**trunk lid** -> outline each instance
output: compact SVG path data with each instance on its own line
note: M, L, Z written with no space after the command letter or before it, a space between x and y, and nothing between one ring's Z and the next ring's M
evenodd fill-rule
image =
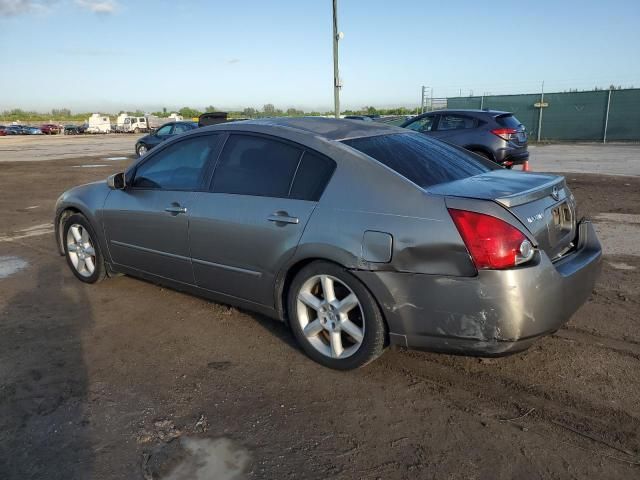
M498 169L468 178L434 186L427 189L429 193L494 201L504 207L518 219L535 240L539 249L543 250L552 260L557 259L573 247L572 243L576 233L576 211L574 198L566 185L564 177L544 174L515 172L514 171Z

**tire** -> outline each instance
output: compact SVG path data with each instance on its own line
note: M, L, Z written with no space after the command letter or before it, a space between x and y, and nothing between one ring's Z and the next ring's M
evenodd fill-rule
M287 301L290 325L296 340L307 355L316 362L330 368L340 370L349 370L361 367L373 361L384 352L386 337L386 326L380 310L374 298L362 283L345 269L333 263L318 261L305 266L295 277L289 289ZM334 290L333 301L326 302L324 291Z
M138 157L140 157L144 155L148 150L147 146L144 144L140 144L136 146L136 153Z
M74 214L65 219L63 227L63 234L62 238L66 260L73 274L80 280L85 283L93 284L103 280L106 275L106 270L103 256L100 250L99 244L94 230L86 218L81 214Z
M140 132L140 130L137 126L134 130L134 131L135 134L139 134Z

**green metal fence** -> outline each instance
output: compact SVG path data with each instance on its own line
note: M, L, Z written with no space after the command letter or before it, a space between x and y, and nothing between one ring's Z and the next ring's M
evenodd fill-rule
M532 141L538 139L538 126L541 125L539 140L582 141L640 141L640 89L587 91L585 92L545 93L543 107L539 107L541 100L541 94L502 95L459 97L447 98L447 108L477 109L484 108L513 112L526 127Z

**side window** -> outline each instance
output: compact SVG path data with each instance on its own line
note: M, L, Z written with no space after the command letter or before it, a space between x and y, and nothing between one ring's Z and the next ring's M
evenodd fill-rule
M432 131L433 127L435 123L436 116L427 116L423 118L418 120L405 127L419 132L425 132Z
M199 187L201 173L207 162L216 148L221 137L217 134L191 138L174 144L154 155L138 167L133 182L133 187L172 190L194 190Z
M173 132L174 134L178 134L183 133L190 130L190 128L185 124L176 124Z
M302 150L291 145L263 137L237 134L232 134L225 144L216 168L211 191L218 193L225 193L272 197L288 197L289 187L300 158Z
M158 128L157 135L163 136L161 135L167 135L171 134L171 131L173 127L174 126L170 124L164 126L159 129Z
M476 120L472 118L468 117L461 116L455 115L441 115L440 120L438 127L438 131L445 130L453 130L473 128L477 126Z
M334 161L330 159L305 150L305 152L297 170L290 194L290 198L303 200L318 201L324 190L335 169L336 165Z

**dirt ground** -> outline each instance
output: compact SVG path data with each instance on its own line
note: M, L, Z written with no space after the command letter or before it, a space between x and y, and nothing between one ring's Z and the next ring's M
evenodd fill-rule
M640 193L640 178L570 174L566 176L583 213L594 217L599 232L608 237L603 272L591 298L561 331L536 343L527 353L490 360L390 349L379 360L361 370L343 373L317 366L300 352L287 328L275 321L123 276L89 287L76 280L56 252L50 224L56 197L70 186L106 177L128 162L93 159L0 164L0 445L0 479L66 479L209 478L236 478L383 479L628 479L640 477ZM194 467L180 463L191 453L201 465L211 462L210 477L195 477ZM78 167L89 162L106 167Z

